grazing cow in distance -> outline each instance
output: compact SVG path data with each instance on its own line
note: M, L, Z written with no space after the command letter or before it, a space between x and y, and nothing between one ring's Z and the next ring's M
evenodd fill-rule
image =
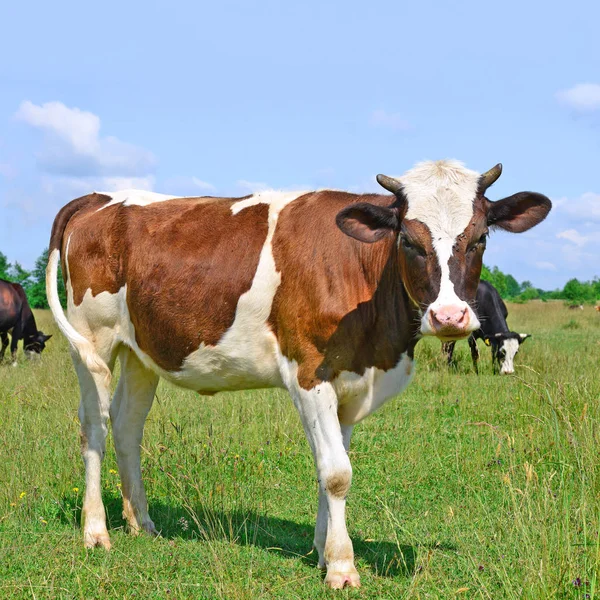
M36 321L27 300L25 292L20 284L0 279L0 339L1 343L0 354L0 363L4 358L5 352L9 344L8 334L11 333L11 347L12 363L16 364L18 341L23 340L24 353L29 357L41 354L45 347L45 343L52 337L37 329Z
M571 304L567 307L571 310L575 310L579 309L580 310L584 310L584 308L583 304Z
M478 285L476 297L476 313L481 324L480 328L471 334L468 339L475 371L478 372L477 363L479 356L476 340L481 339L492 349L492 363L494 371L503 374L514 374L514 358L517 353L522 342L530 336L530 334L510 332L506 321L508 314L507 307L498 292L491 283L481 280ZM448 364L452 363L455 341L443 343L443 351L447 354Z
M481 326L470 304L475 298L488 231L495 227L518 233L529 229L544 219L552 206L548 197L525 191L492 203L484 194L501 173L500 164L481 176L456 161L422 162L399 179L379 175L377 180L390 194L354 194L338 191L259 193L241 198L177 198L145 192L94 193L72 201L59 212L53 226L47 275L48 298L56 321L70 343L81 390L82 452L86 470L86 490L82 509L84 545L110 547L99 477L110 416L120 473L125 516L131 532L157 533L149 512L140 470L140 446L144 424L160 377L205 395L227 390L274 387L287 388L298 411L315 461L320 492L314 543L331 588L359 585L352 545L346 529L345 506L353 475L348 453L352 427L406 387L413 374L414 347L423 335L450 341L467 337ZM68 295L67 316L58 302L56 274L60 257ZM119 381L111 404L111 375L118 356L121 365Z
M600 312L600 305L596 306L595 305L595 310L596 312Z

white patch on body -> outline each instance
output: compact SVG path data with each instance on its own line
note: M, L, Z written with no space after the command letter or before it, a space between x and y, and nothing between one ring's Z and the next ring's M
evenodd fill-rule
M454 305L467 308L470 319L468 330L473 331L481 326L473 310L456 295L450 276L449 262L456 239L466 228L473 216L473 202L476 195L480 174L465 167L458 161L444 160L434 162L428 161L417 165L400 178L408 203L408 208L405 218L419 220L429 228L441 271L440 291L438 297L428 308L421 320L421 331L424 335L433 334L429 321L430 310L438 310L443 306Z
M102 194L111 197L111 201L99 208L98 211L102 210L110 206L118 204L122 204L125 206L146 206L157 202L161 202L179 198L178 196L167 195L143 190L132 190L124 190L116 192L97 192L98 194Z
M389 399L401 393L408 385L412 379L414 372L414 361L404 352L394 368L386 371L373 367L366 369L363 375L345 371L340 374L333 382L340 406L339 413L341 422L347 425L354 425L375 411Z
M519 341L516 339L505 339L501 347L505 353L504 359L501 368L501 374L510 374L514 373L514 358L517 353L519 349Z

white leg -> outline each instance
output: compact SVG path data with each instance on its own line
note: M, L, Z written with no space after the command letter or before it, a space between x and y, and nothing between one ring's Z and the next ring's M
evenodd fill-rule
M319 553L319 564L327 568L326 584L333 588L343 588L346 584L352 587L358 587L360 583L359 575L354 566L353 547L346 528L345 509L346 499L351 483L352 470L345 446L344 436L349 444L351 427L347 428L343 437L337 413L338 404L335 392L329 383L323 383L308 391L297 385L291 386L290 392L297 408L315 460L320 492L319 511L315 533L315 544Z
M84 535L84 544L88 549L98 545L110 550L111 545L106 525L106 517L101 495L101 463L104 456L110 400L110 390L109 383L103 375L91 373L78 357L73 357L81 391L81 400L79 408L79 417L81 424L81 449L85 467L85 494L82 512L82 516Z
M114 441L122 486L123 502L123 516L127 521L131 533L136 534L142 531L157 535L156 527L148 515L148 506L141 471L140 448L145 420L152 405L159 377L146 368L129 348L123 348L120 352L121 375L110 410Z
M314 537L314 546L317 550L319 558L318 568L325 569L326 565L325 560L325 548L329 515L328 506L326 495L323 490L319 486L319 498L317 519ZM353 425L341 425L341 429L344 447L347 454L349 450L351 436L353 429Z

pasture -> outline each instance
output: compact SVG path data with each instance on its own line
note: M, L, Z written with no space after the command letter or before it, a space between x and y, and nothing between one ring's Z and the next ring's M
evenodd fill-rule
M466 341L456 345L457 369L448 371L437 340L425 340L417 346L417 375L406 392L355 428L351 449L354 477L348 504L348 528L353 541L362 590L327 591L311 548L318 495L312 458L298 417L287 394L275 389L204 397L161 383L145 430L142 461L151 514L162 537L127 536L122 518L117 468L111 438L103 468L103 489L113 550L84 551L79 525L84 471L79 452L78 389L66 342L54 326L49 312L36 312L39 327L54 335L40 362L26 362L20 350L18 366L0 365L0 597L5 598L431 598L599 598L600 529L600 316L592 307L570 312L559 302L508 305L510 329L534 334L517 355L515 376L492 376L490 350L480 343L480 376L474 374Z

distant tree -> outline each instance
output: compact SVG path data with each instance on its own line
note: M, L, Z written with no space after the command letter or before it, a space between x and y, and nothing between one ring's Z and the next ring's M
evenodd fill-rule
M31 273L31 283L27 293L29 302L32 308L48 308L48 303L46 295L45 282L45 271L48 260L48 249L45 249L40 257L36 261L33 271Z
M9 279L9 272L11 268L11 264L8 261L7 257L0 251L0 278L5 279Z
M529 288L533 287L533 284L528 280L524 280L520 285L520 290L521 292Z
M595 299L595 291L592 282L581 282L577 279L573 278L566 283L563 289L562 294L563 299L571 303L578 303L593 302Z
M517 296L522 291L520 286L515 278L512 275L508 274L505 277L506 286L507 290L507 297L512 298Z
M19 262L15 262L9 270L8 274L8 278L12 281L20 284L27 291L31 283L30 279L31 273L22 267Z
M34 308L49 308L46 292L46 270L49 254L47 247L36 261L35 266L31 274L31 282L27 294L30 305ZM63 307L66 307L66 292L59 265L58 274L58 293L60 301Z
M480 278L482 280L487 281L491 283L493 278L490 269L485 265L483 265L482 268Z

